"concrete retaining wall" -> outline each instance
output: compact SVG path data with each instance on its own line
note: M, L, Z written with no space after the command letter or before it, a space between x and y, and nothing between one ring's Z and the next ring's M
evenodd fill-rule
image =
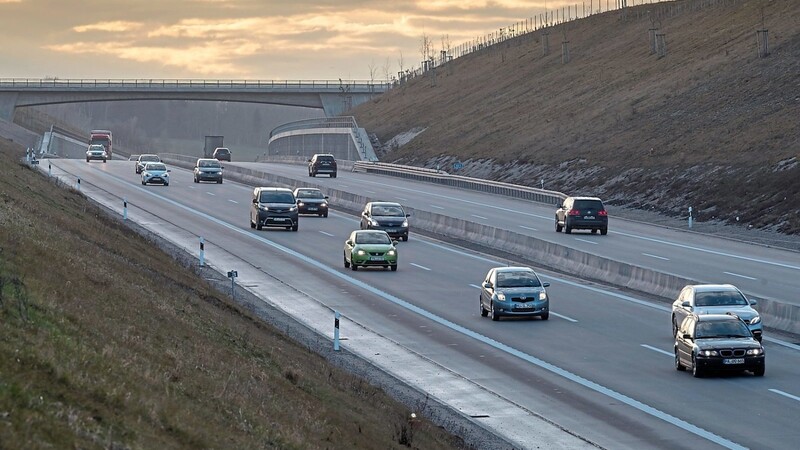
M694 284L698 281L614 260L511 231L426 211L407 208L412 217L412 229L418 229L461 241L467 241L530 261L534 265L546 267L582 278L622 287L672 300L686 284ZM366 203L377 199L349 192L332 189L324 185L271 174L262 170L228 165L225 169L225 178L255 186L276 185L292 188L301 187L316 187L322 189L329 197L330 203L337 208L353 211L360 211ZM758 309L762 316L765 327L800 334L800 307L771 299L759 298ZM177 155L161 155L165 162L183 167L192 168L197 158Z

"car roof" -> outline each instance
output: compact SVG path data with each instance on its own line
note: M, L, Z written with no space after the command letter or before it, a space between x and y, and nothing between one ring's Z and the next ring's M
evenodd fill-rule
M571 198L574 200L589 200L602 201L601 199L597 197L579 196L573 196L569 198Z
M698 285L691 285L692 289L696 292L708 292L731 291L737 291L738 289L734 286L730 284L702 284Z
M196 161L198 162L203 161L213 162L217 162L219 161L213 158L200 158Z
M291 193L292 191L291 189L280 187L257 187L256 190L263 191L287 191Z
M156 154L142 154L138 156L140 157L138 158L147 157L158 157L158 155Z
M334 155L330 153L317 153L312 156L328 156L333 157Z
M299 187L301 188L296 188L295 191L321 191L321 190L317 188L303 187Z
M518 266L505 266L503 267L499 267L493 268L497 272L534 272L533 268Z
M731 320L742 321L738 316L730 314L698 314L694 316L697 318L697 321L707 322L710 321L727 321Z
M379 230L355 230L353 231L357 234L389 234L385 232L387 231Z

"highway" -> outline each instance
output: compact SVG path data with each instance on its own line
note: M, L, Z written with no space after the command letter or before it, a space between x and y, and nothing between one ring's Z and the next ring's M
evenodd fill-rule
M212 245L268 278L278 279L316 301L340 311L349 319L458 375L476 388L541 416L591 442L606 448L795 448L800 436L795 424L800 416L800 351L795 347L766 342L767 376L727 375L696 379L673 368L668 304L534 267L550 284L551 320L504 320L496 323L479 316L477 287L490 267L515 263L412 233L409 241L399 244L399 271L344 269L342 262L343 240L358 224L357 217L334 210L328 218L301 217L299 232L249 229L248 212L251 187L227 181L223 184L193 184L190 171L172 167L171 186L141 186L131 161L87 162L79 160L52 160L54 174L68 181L81 176L83 192L120 210L122 197L127 199L131 218L153 229L177 229L184 236L204 236ZM340 172L338 178L308 178L305 167L273 164L259 167L307 182L399 202L411 207L501 226L601 255L709 282L733 282L752 295L778 299L800 291L798 254L619 220L611 219L608 237L584 233L558 234L553 231L553 208L513 199L371 175ZM530 442L525 430L494 430L518 442ZM451 393L468 406L473 392ZM421 380L418 389L444 390L433 379L429 387ZM465 411L476 416L493 416L497 411Z

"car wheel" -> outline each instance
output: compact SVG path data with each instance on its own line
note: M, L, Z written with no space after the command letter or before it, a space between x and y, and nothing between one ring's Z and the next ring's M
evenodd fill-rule
M357 269L358 269L356 264L355 263L351 261L351 268L353 271L357 271Z
M146 185L146 181L145 183L144 179L141 183L142 185Z
M404 235L402 238L403 241L406 242L408 241L409 237L408 235Z
M398 268L397 264L394 264L389 267L391 267L391 271L397 271L397 266Z
M105 159L104 158L103 163L106 163L108 161Z
M256 222L256 229L260 231L261 229L262 231L263 227L261 223L260 222Z
M299 225L298 223L295 223L291 228L292 231L294 232L298 231Z
M328 213L326 212L322 214L322 217L326 218L328 217Z
M256 225L255 224L252 220L248 221L250 222L250 227L251 229L255 229Z
M763 377L765 373L765 367L763 366L761 367L753 370L753 372L754 376L759 377Z
M678 329L675 316L673 314L672 319L672 336L675 337L676 337Z
M222 178L221 180L220 178L217 182L217 184L222 184L223 182Z
M548 320L549 318L549 312L547 312L543 314L542 313L541 318L543 320Z
M316 173L312 172L310 174L311 177L316 177Z
M704 375L702 371L697 364L695 356L693 354L692 359L692 375L696 378L700 378Z
M484 308L481 297L479 295L479 299L480 313L481 317L485 317L488 315L488 311Z
M594 234L596 234L598 231L598 229L591 229L591 233Z
M86 158L86 161L87 163L91 161L90 160L89 158Z
M348 262L345 255L343 253L343 261L345 269L350 267L350 262Z
M559 223L557 218L556 217L555 224L555 231L557 232L561 232L563 228Z
M332 178L336 178L337 176L337 174L336 173L332 173L330 177Z
M684 367L680 361L679 354L676 348L675 353L674 363L676 371L685 371L687 367Z
M493 300L490 304L490 310L491 320L496 321L500 320L499 319L499 315L496 312L494 308L494 305Z
M571 234L572 232L572 227L569 225L565 225L565 233L567 234Z
M602 228L600 231L600 234L605 236L606 234L607 236L608 231L607 226L606 228Z

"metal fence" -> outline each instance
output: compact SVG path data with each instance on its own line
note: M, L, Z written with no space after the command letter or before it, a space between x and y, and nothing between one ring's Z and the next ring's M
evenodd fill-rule
M312 91L327 90L334 92L365 93L381 93L389 89L390 83L361 80L216 80L190 79L71 79L49 78L42 79L26 78L0 78L0 90L39 89L171 89L253 90L308 90Z
M371 144L368 139L365 130L359 127L354 117L350 116L338 116L340 117L308 119L292 122L278 126L270 132L270 137L267 151L264 156L266 160L275 157L309 157L315 153L332 153L337 159L353 161L377 159Z

